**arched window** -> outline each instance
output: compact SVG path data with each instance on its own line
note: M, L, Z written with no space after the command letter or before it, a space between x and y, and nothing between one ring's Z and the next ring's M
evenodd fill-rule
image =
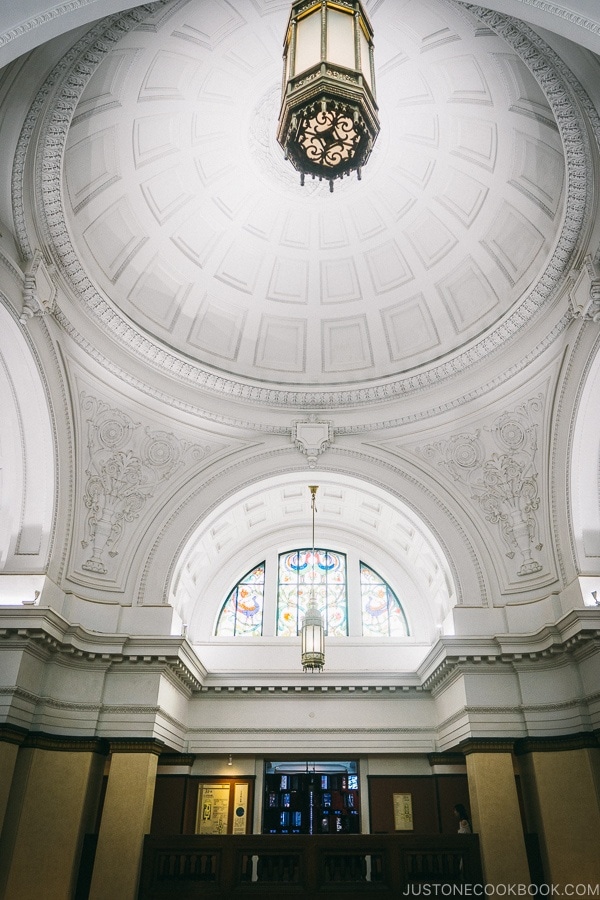
M357 608L353 612L354 622L362 621L362 634L366 637L405 637L409 635L408 624L403 608L396 594L386 581L372 568L355 557L351 573L347 569L346 554L323 548L315 548L314 555L311 547L281 553L268 564L278 564L278 578L276 611L271 597L267 615L276 615L276 636L294 637L299 634L312 590L318 608L323 616L326 632L329 637L343 637L349 634L348 593L348 581L352 582L350 594ZM215 634L223 637L246 636L260 636L263 632L263 621L266 560L245 574L230 592L222 606L218 617Z
M315 549L313 557L312 547L279 554L277 612L277 636L294 636L299 633L309 600L310 590L314 590L316 604L323 616L325 627L325 633L329 636L347 636L348 629L346 555L324 549Z
M403 609L396 595L384 579L373 569L361 561L360 566L361 600L363 636L379 636L400 637L409 635L407 622Z
M260 636L262 632L265 574L265 562L263 562L251 570L239 581L230 593L224 603L219 616L216 629L216 634L222 636L238 636L243 635Z

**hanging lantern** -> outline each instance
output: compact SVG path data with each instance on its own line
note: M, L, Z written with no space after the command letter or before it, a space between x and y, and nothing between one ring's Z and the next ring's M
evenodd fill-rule
M324 629L322 616L317 607L313 595L311 595L305 616L304 616L301 633L302 651L302 665L305 672L321 671L324 666Z
M317 607L313 588L311 588L308 606L303 621L301 631L301 659L304 672L319 672L323 669L325 660L324 643L324 628L322 616ZM308 486L311 493L312 523L312 574L314 583L315 565L315 528L316 494L318 486Z
M375 87L372 28L359 0L297 0L293 3L284 43L284 73L282 99L277 138L288 158L301 174L301 183L307 174L329 181L331 191L335 180L355 170L360 178L361 169L367 161L379 131Z

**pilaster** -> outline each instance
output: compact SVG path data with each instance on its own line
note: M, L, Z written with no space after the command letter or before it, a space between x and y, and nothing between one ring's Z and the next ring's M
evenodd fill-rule
M527 739L517 744L517 752L527 754L526 762L540 837L546 877L549 883L561 885L572 884L600 884L600 856L597 851L597 836L600 832L600 746L592 733L567 738Z
M158 757L163 746L160 742L151 740L111 741L111 757L107 789L100 826L96 853L89 896L90 900L136 900L144 837L150 830Z
M530 876L512 758L512 741L482 741L472 740L461 747L466 756L467 770L473 830L479 834L483 870L486 883L491 885L530 884Z
M18 751L5 819L0 854L0 893L4 885L4 897L22 900L39 900L42 884L44 900L62 900L73 895L78 869L83 836L89 825L101 780L103 747L98 740L62 739L34 734L27 737Z

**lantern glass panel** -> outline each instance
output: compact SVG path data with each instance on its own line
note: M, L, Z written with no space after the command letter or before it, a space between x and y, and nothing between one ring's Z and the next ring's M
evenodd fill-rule
M327 17L327 62L350 69L356 69L354 38L354 22L352 14L337 10L328 8Z
M373 87L371 79L370 57L369 44L362 28L360 28L360 39L361 61L361 69L363 77L371 90L373 90Z
M295 65L294 74L299 75L306 70L319 64L321 60L321 21L320 6L314 11L299 20L297 26Z

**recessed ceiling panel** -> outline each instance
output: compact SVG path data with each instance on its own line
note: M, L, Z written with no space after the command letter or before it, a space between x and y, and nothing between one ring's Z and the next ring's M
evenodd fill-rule
M371 3L381 133L361 180L346 178L330 193L328 185L308 178L304 188L276 142L282 47L289 5L271 0L179 0L147 26L128 32L104 58L84 90L72 121L65 157L65 203L69 232L84 268L105 299L150 338L202 365L240 379L302 387L368 383L436 363L482 337L520 302L544 268L560 227L565 197L565 167L560 135L542 90L517 54L466 10L444 0Z

